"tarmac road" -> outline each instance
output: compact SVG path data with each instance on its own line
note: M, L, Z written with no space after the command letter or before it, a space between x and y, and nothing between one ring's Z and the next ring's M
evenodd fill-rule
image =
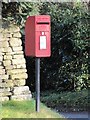
M79 119L84 120L90 120L90 117L88 112L60 112L60 113L64 118L68 118L68 120L81 120Z

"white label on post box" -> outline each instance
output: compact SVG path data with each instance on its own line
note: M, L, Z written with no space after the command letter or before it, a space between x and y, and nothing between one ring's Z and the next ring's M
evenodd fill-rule
M46 36L40 36L40 49L46 49Z

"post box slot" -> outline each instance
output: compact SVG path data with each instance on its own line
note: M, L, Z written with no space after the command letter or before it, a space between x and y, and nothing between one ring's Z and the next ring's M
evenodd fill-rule
M49 22L37 22L37 24L49 24Z

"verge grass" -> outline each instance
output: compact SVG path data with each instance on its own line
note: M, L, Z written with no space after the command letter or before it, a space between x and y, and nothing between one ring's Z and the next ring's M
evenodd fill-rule
M2 108L1 113L2 111L1 118L62 118L63 120L63 117L59 114L54 111L53 111L49 108L48 108L44 105L41 103L40 106L40 111L38 114L35 110L35 101L33 100L29 101L13 101L3 102L2 104Z

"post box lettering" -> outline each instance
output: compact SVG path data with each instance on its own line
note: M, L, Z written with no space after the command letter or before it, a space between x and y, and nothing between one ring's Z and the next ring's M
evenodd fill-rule
M50 16L48 15L40 15L36 16L29 16L26 21L25 30L25 52L26 56L30 56L41 57L49 57L51 54L51 49L50 34Z

